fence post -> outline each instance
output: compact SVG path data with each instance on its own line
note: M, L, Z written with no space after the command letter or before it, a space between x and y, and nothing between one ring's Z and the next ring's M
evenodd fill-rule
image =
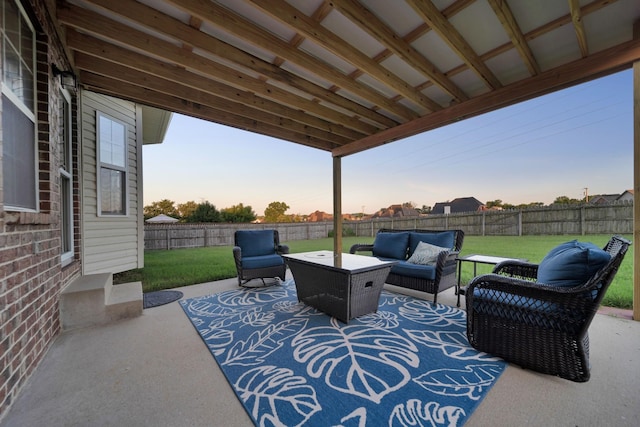
M581 231L581 235L585 236L586 229L585 210L584 206L583 205L580 209L580 219L581 219L580 223Z
M169 228L166 228L166 244L167 250L169 250L171 249L170 238Z
M482 219L481 217L482 222L481 225L482 235L484 238L486 231L486 213L484 210L482 213Z
M522 231L523 214L522 209L520 209L518 215L518 236L522 236L522 235L523 229Z

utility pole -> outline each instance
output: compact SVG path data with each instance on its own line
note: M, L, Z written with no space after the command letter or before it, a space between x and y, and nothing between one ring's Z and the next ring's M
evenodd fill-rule
M586 187L584 188L585 202L587 203L589 202L588 187Z

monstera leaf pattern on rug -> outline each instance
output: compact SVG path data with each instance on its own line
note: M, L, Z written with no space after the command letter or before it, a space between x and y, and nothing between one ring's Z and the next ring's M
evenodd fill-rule
M405 330L405 333L413 340L431 348L438 349L450 358L454 358L460 360L488 360L492 361L497 359L485 353L479 352L470 347L465 332L461 331L441 331L419 330Z
M462 310L403 295L382 292L378 311L352 320L347 324L297 301L294 281L286 281L281 286L258 289L240 289L179 302L222 370L256 426L323 426L358 427L372 425L407 426L461 426L505 369L505 362L470 348L466 338L466 316Z
M493 365L488 365L468 365L463 369L440 369L428 372L421 376L414 379L414 381L423 387L438 394L452 396L456 395L461 396L466 396L474 400L480 399L485 388L489 388L502 372L503 367L497 364Z
M437 402L424 402L418 399L411 399L404 404L397 405L393 410L389 425L396 426L456 426L460 425L460 418L465 415L465 411L459 407L442 405Z
M227 353L223 365L231 365L235 364L249 366L264 363L267 357L275 351L282 347L285 340L302 330L307 323L307 319L298 319L294 318L279 323L275 325L269 325L264 329L260 329L253 332L247 340L241 340L233 344Z
M307 373L314 378L324 378L325 383L337 391L355 395L379 403L384 396L401 388L412 378L408 368L419 366L418 348L410 341L392 331L359 325L349 326L341 326L338 320L332 317L330 326L311 328L296 336L292 342L294 360L307 366Z
M241 399L250 410L255 419L261 419L274 426L301 425L315 413L322 409L316 398L315 390L309 385L304 377L294 375L292 369L279 368L272 366L261 366L250 370L241 375L234 385L239 394ZM281 414L288 414L286 419L280 419Z

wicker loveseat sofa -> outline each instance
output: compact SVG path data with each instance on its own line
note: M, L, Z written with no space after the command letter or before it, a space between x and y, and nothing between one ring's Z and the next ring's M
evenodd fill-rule
M528 369L578 382L589 381L590 374L588 328L631 243L620 236L613 236L602 250L593 244L574 241L564 243L551 250L539 264L535 264L516 261L506 261L497 265L492 273L475 277L468 285L465 293L467 312L467 335L470 344L478 350L492 354Z
M355 244L350 249L350 253L354 254L358 252L370 252L379 259L398 262L392 268L385 283L407 288L426 292L434 295L434 303L437 303L438 292L457 285L456 272L456 259L463 244L464 234L463 230L380 229L377 233L373 244Z

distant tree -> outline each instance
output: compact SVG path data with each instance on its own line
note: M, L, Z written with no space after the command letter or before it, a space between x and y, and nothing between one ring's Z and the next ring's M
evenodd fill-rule
M527 207L543 207L544 205L544 203L542 202L531 202L525 205Z
M566 196L559 196L554 200L553 204L578 204L582 203L582 201L577 199L573 199Z
M221 219L223 222L238 223L248 223L254 221L257 217L251 206L244 206L241 202L240 204L225 208L221 210Z
M418 209L420 213L424 214L428 214L431 213L432 208L431 206L423 205L422 206L420 209Z
M502 200L498 199L491 201L487 201L485 205L486 205L487 208L502 207L503 207L503 203Z
M216 208L216 207L207 201L198 204L196 208L193 212L189 217L185 218L186 222L192 223L201 222L220 222L221 218L220 212Z
M292 214L290 215L285 215L285 218L286 216L288 222L292 222L294 223L301 222L305 222L308 215L296 214Z
M161 214L164 214L175 218L179 218L180 216L177 210L173 201L167 199L163 199L163 200L155 202L149 205L143 207L143 211L144 219L146 220L152 218Z
M413 208L417 207L415 206L417 205L413 202L409 201L410 202L404 202L402 205L402 207Z
M264 218L265 222L287 222L288 219L285 213L290 207L286 203L282 202L274 202L276 201L270 203L267 207L264 212Z
M186 218L190 216L196 209L198 205L195 201L190 201L180 204L178 204L177 209L181 218Z

